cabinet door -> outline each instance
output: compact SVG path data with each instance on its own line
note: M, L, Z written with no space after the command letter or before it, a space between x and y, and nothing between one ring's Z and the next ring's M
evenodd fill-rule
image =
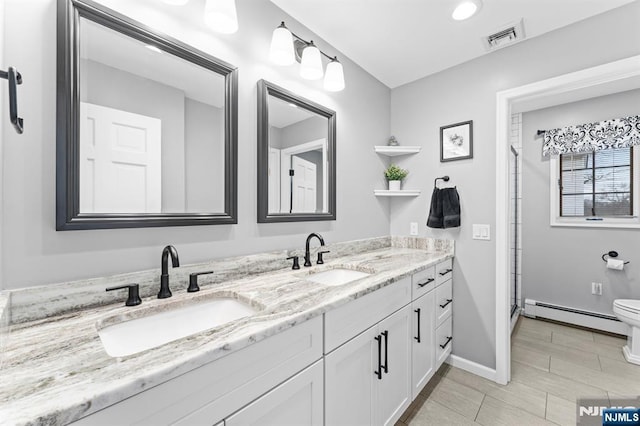
M323 426L323 361L321 360L299 373L225 420L225 426L267 425L280 426L304 426L308 425Z
M325 424L333 426L344 425L354 426L359 425L371 426L375 424L373 416L373 403L377 390L378 376L374 373L378 368L378 343L375 339L378 335L377 327L373 326L331 353L325 356Z
M412 312L409 304L378 324L378 331L383 337L382 353L384 370L382 378L377 384L379 387L378 398L374 407L379 411L376 424L389 425L394 425L411 402L411 326Z
M412 401L416 397L433 375L435 372L435 311L434 307L435 291L430 292L414 301L411 306L412 307L413 317L412 323L413 327L412 344Z

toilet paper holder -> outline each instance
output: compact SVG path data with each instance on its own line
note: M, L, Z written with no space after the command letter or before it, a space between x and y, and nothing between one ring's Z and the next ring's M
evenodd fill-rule
M605 262L607 262L607 258L604 256L612 257L610 258L615 258L619 255L617 251L610 251L602 255L602 260ZM623 263L626 264L630 263L630 261L627 261Z

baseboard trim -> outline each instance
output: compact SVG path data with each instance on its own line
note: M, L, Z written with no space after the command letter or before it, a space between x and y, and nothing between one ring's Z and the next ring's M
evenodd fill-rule
M598 330L624 335L628 335L629 329L627 325L619 320L613 315L577 309L565 306L552 304L538 301L531 299L525 299L525 316L533 318L544 318Z
M446 362L450 365L495 382L496 382L496 370L466 359L455 355L451 355L447 358Z

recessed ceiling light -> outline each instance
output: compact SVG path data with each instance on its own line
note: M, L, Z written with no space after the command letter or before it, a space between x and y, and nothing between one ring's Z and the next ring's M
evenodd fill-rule
M469 18L476 14L480 8L481 4L480 0L465 0L457 5L452 14L452 18L455 20L464 20Z

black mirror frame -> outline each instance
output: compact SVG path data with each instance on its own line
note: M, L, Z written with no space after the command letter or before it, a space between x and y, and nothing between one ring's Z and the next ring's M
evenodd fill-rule
M336 112L316 103L301 97L286 89L261 79L258 83L258 106L257 167L258 172L257 181L257 223L320 221L336 220ZM328 169L328 204L328 211L324 213L268 213L268 192L269 132L268 98L270 95L324 117L328 119L327 147Z
M57 28L56 175L56 231L77 230L227 224L237 224L237 135L238 85L237 68L229 64L89 0L57 0ZM153 44L167 52L217 73L225 77L225 190L224 199L225 211L221 213L210 213L94 214L80 213L79 208L79 82L79 22L82 17L145 43Z

